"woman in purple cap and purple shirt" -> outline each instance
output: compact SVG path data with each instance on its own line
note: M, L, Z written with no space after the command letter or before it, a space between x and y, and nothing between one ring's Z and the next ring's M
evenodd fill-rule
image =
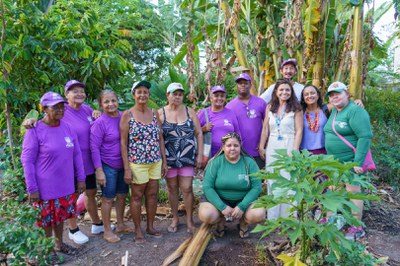
M62 120L65 109L64 100L59 94L52 92L47 92L41 98L40 103L46 116L38 122L36 127L26 132L23 143L23 147L21 158L25 176L26 184L30 200L41 211L37 225L45 230L46 236L51 237L53 232L55 237L55 251L65 251L69 248L62 243L63 221L69 218L75 217L76 207L76 199L74 183L74 177L77 177L77 185L79 193L85 191L85 177L81 152L75 131L66 123Z
M232 110L225 108L226 100L226 91L223 86L217 85L212 88L210 96L211 106L203 109L198 113L198 116L200 123L203 132L212 132L211 156L214 156L220 149L222 145L221 138L228 133L232 132L236 132L237 134L241 135L239 124L237 118L235 114ZM208 124L207 121L206 116L208 116Z
M79 144L82 154L82 156L86 178L85 206L88 211L92 221L91 234L100 234L105 230L102 222L99 217L97 210L97 205L95 197L97 192L97 188L95 172L91 156L90 145L90 129L93 122L93 109L83 103L86 99L85 84L76 80L69 80L64 87L68 104L65 104L65 111L63 121L68 124L78 137ZM69 238L79 245L85 243L89 240L87 236L80 231L75 218L68 220L70 230L69 231ZM28 118L24 123L25 128L32 128L36 121Z

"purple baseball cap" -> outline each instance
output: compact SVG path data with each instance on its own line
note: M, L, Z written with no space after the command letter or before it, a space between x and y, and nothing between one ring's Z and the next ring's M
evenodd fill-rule
M224 87L219 85L215 86L211 88L211 93L213 94L217 92L222 92L226 93L226 91Z
M86 86L85 84L76 80L72 80L68 81L65 85L65 92L66 92L70 89L75 86L79 86L83 88L87 87Z
M291 58L290 59L284 60L280 66L280 69L282 69L285 65L290 64L292 64L295 68L297 71L297 61L295 59Z
M251 80L250 76L246 73L241 73L240 75L236 77L235 82L237 82L241 79L243 79L251 82Z
M66 103L66 102L63 97L60 94L50 91L41 96L40 103L42 107L50 107L62 102L62 103Z

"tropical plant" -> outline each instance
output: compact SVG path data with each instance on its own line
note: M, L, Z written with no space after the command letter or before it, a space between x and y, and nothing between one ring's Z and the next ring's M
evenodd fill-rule
M305 150L292 152L292 156L288 156L286 150L277 150L276 161L270 165L275 168L272 173L262 171L258 176L265 180L273 180L274 182L271 187L270 195L264 195L257 202L255 206L269 208L285 203L290 205L289 216L267 221L262 225L257 225L253 232L263 232L262 238L279 228L281 235L287 235L295 249L290 253L279 257L284 261L297 260L308 265L326 265L330 263L339 264L346 263L351 254L357 254L359 260L364 261L370 260L379 263L372 256L364 253L365 247L360 243L347 240L335 224L328 222L323 223L327 216L340 213L350 225L360 226L363 222L353 217L352 212L359 209L352 203L351 199L365 200L378 199L378 196L346 192L345 183L356 184L371 191L375 190L368 177L357 175L350 171L355 164L351 163L344 164L326 155L313 155ZM287 171L291 177L287 179L280 175L281 170ZM353 265L371 265L369 264L361 263ZM326 174L326 178L320 177Z

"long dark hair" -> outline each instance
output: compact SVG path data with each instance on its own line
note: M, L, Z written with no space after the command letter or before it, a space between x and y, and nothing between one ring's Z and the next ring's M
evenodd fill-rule
M294 92L293 86L292 86L290 81L286 79L278 79L274 87L274 89L272 93L272 97L270 103L270 111L273 113L277 113L280 105L279 100L276 94L277 89L282 85L285 84L289 85L291 90L291 95L286 104L286 113L293 112L291 111L296 112L301 110L301 107L296 96Z
M303 109L303 111L306 110L307 106L304 99L303 93L306 88L310 87L314 88L317 93L318 97L317 103L318 107L322 109L323 103L323 101L320 90L315 86L311 84L306 84L303 89L301 94L301 98L300 103Z

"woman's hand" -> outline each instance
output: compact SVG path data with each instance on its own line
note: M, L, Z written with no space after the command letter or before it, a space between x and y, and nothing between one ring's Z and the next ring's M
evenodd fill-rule
M95 120L99 118L102 114L102 112L98 110L93 110L92 115L92 116L94 119Z
M79 181L77 185L77 190L78 194L79 194L83 193L86 189L86 185L85 181Z
M363 167L356 166L354 167L353 168L354 172L357 174L362 174L364 172L362 168Z
M235 219L241 219L244 213L237 205L233 210L232 214L231 216Z
M165 178L168 172L168 167L167 163L163 160L162 165L162 169L161 173L163 178Z
M126 184L131 185L132 183L132 173L131 169L125 169L124 172L124 180Z
M198 154L197 157L196 164L196 168L200 169L203 168L203 158L202 154Z
M264 148L262 147L258 147L258 152L261 158L265 161L266 152Z
M37 202L39 202L40 198L40 196L39 192L34 192L36 193L29 194L29 199L30 203Z
M211 131L211 130L213 126L213 124L209 122L210 123L205 124L202 128L203 133L204 132L208 132Z
M24 120L22 124L22 126L23 126L27 129L31 129L35 127L36 127L37 123L37 119L33 118L29 118L25 120Z
M227 206L221 213L224 215L222 216L228 217L232 217L233 208L232 208L229 206Z
M355 102L354 103L359 106L363 108L365 107L361 99L357 99L353 101Z
M98 184L104 187L106 187L106 177L102 168L97 168L96 171L96 179Z

